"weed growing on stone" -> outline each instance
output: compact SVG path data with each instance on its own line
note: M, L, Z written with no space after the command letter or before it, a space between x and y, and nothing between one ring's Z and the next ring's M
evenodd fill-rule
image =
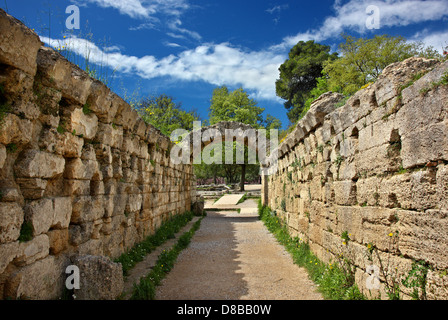
M27 242L33 239L33 227L31 222L27 221L25 221L22 225L21 227L19 239L18 238L19 242Z
M408 288L412 288L413 292L411 293L411 297L415 300L426 300L426 291L427 275L429 270L429 266L426 262L422 261L413 261L412 267L407 276L402 282L403 285Z

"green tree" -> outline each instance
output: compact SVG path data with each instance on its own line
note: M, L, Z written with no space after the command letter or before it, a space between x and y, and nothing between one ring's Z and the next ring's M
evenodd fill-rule
M429 58L438 58L441 56L431 47L426 47L421 43L407 42L405 38L386 35L377 35L371 39L357 38L347 35L342 35L345 41L338 46L341 53L341 58L334 60L329 60L324 63L323 73L326 77L328 81L328 90L335 91L348 95L352 95L364 85L370 82L374 82L385 67L392 63L399 62L413 56L421 56Z
M261 126L263 122L263 118L262 116L264 109L257 106L257 102L249 97L248 93L241 88L240 88L232 92L231 93L225 85L214 90L212 96L210 108L209 119L211 125L215 124L222 121L235 121L251 125L255 128L257 128Z
M268 114L264 120L263 116L264 108L258 107L258 102L249 97L248 93L241 88L231 92L226 86L222 86L215 89L212 94L209 117L210 124L215 124L222 121L235 121L250 125L255 129L259 129L263 128L270 129L277 129L281 127L280 120ZM240 174L241 178L240 183L240 190L243 191L247 173L252 176L259 170L259 164L247 164L248 154L247 146L245 149L245 163L238 166L223 163L218 171L225 175L229 183L233 182L236 174ZM235 141L233 147L234 161L236 160L236 142ZM267 133L269 139L269 130ZM222 150L225 150L224 145Z
M193 129L193 122L199 120L199 116L196 111L187 111L183 110L181 104L176 104L173 98L163 94L159 96L143 99L137 110L144 121L154 126L167 136L170 136L173 131L177 129L184 129L190 131Z
M287 101L283 104L288 111L288 117L291 123L295 123L298 119L304 107L305 103L309 96L310 91L317 86L317 79L322 76L323 65L325 61L337 59L337 53L330 54L330 47L316 43L312 40L306 42L301 41L292 48L289 54L289 58L279 67L280 77L276 82L276 95Z

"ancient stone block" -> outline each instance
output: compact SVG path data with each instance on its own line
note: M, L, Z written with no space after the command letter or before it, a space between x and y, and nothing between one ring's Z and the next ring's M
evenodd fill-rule
M98 125L98 130L96 138L96 140L101 141L103 144L111 146L113 148L121 148L123 143L123 127L121 126L114 125L108 124L104 124L100 122Z
M7 154L6 149L6 147L4 145L0 144L0 169L2 169L5 163Z
M81 160L80 158L68 159L67 162L64 174L64 178L69 179L88 180L92 180L93 177L100 174L98 163L96 161L88 160Z
M67 229L63 229L59 230L55 229L56 230L50 230L47 234L47 235L49 239L49 248L50 252L52 255L56 255L62 252L67 249L69 242L69 230Z
M12 262L17 255L19 251L18 249L20 244L17 240L16 242L11 242L4 244L0 244L0 274L2 274L7 266Z
M27 119L21 119L14 114L8 113L4 118L1 126L0 127L0 143L6 145L13 144L25 144L29 143L32 139L33 135L33 125L31 121Z
M40 139L39 144L40 148L50 153L55 153L61 155L66 158L79 158L81 155L82 149L85 141L81 138L68 132L61 134L56 131L53 127L52 129L44 130Z
M96 115L91 113L86 114L82 108L78 108L71 112L70 127L69 131L78 135L82 135L86 139L90 139L90 140L94 138L97 132L98 128L98 119Z
M77 224L94 221L99 219L103 217L105 210L103 204L103 198L100 196L91 197L89 196L81 196L74 199L73 204L73 209L71 217L71 222Z
M63 229L68 227L72 210L71 198L46 198L41 200L32 201L26 205L24 209L27 221L31 222L33 226L33 233L35 236L46 232L51 228Z
M42 44L38 35L25 26L24 24L8 14L4 11L0 9L0 30L2 30L0 37L0 63L10 65L22 70L31 75L34 76L36 72L36 59L37 53ZM26 42L26 46L22 45Z
M402 138L402 146L401 155L403 162L403 166L405 169L424 165L431 161L444 160L448 160L448 134L447 136L448 121L433 124L421 130L415 130Z
M0 202L0 244L9 242L15 241L19 238L21 227L24 220L24 214L22 208L16 203L12 203Z
M88 74L67 60L61 55L52 49L47 47L41 47L38 52L37 59L39 74L43 85L53 88L61 92L64 98L76 103L82 106L86 104L87 98L90 92L90 88L93 81Z
M401 253L415 260L423 260L428 262L440 269L446 269L448 266L448 241L447 237L448 233L448 212L439 210L427 210L426 212L404 211L398 211L399 227L399 248Z
M19 266L27 265L32 263L38 260L46 257L49 253L49 237L46 235L40 235L27 242L20 243L18 250L17 256L14 260L14 263Z
M357 196L356 187L356 183L352 181L335 181L334 184L335 200L336 204L343 205L353 205L357 203L356 194Z
M437 207L437 197L436 192L437 188L436 183L436 172L432 170L427 170L425 171L418 171L396 175L382 181L381 186L378 191L379 197L378 202L380 206L393 208L396 207L406 209L423 211L424 210Z
M65 267L66 267L64 259L58 259L51 255L29 265L19 269L8 278L5 287L4 296L14 299L22 299L43 300L56 299L61 296L65 280L61 276L65 271Z
M86 256L77 256L72 259L72 263L78 267L82 276L80 279L80 289L75 291L76 300L112 300L117 298L122 293L124 285L123 274L121 264L111 262L110 260L104 257L84 255Z
M55 178L60 175L64 172L65 160L62 156L59 156L49 153L31 149L24 152L20 157L16 163L15 168L15 172L18 177L31 178L43 178L50 179Z
M435 270L428 270L426 286L425 290L427 295L427 300L448 300L448 275L443 272Z

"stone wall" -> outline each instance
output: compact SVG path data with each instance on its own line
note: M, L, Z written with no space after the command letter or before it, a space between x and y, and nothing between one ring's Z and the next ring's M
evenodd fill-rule
M295 129L279 147L279 172L263 180L263 201L285 221L292 235L309 242L311 250L325 262L336 261L341 254L356 267L355 279L361 290L370 297L366 286L368 265L377 265L380 269L381 289L369 291L376 296L380 291L386 299L386 279L389 284L395 279L399 282L403 298L408 298L413 290L403 286L401 280L406 279L411 269L417 270L415 261L423 262L427 275L425 288L428 299L448 299L448 84L448 62L412 58L403 62L388 66L377 81L354 95L344 104L340 95L335 93L327 93L314 103L309 113L300 121Z
M16 298L51 299L60 297L64 287L65 269L74 255L94 255L115 258L132 246L154 232L168 216L190 211L192 200L195 196L192 165L173 165L169 160L171 141L153 127L145 123L129 105L100 82L95 80L52 49L44 47L36 34L0 9L0 298Z

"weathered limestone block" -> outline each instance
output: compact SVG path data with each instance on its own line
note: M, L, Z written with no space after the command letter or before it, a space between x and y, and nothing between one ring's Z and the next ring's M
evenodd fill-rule
M80 224L97 220L104 216L105 210L103 204L103 197L101 196L89 197L91 196L81 196L74 199L73 204L73 209L71 217L71 223L76 224Z
M113 148L121 148L123 143L123 127L121 126L112 125L108 124L104 124L100 122L99 124L98 122L98 131L95 140L99 141L103 144L111 146Z
M359 207L355 207L335 206L335 214L337 211L337 223L334 232L339 235L342 235L343 232L347 231L353 241L361 242L363 238L363 221L361 211ZM340 241L343 242L342 238Z
M8 101L11 112L15 114L30 120L34 120L38 118L40 114L39 108L35 105L34 100L35 95L33 91L34 76L28 74L21 70L3 65L2 71L0 75L0 82L2 86L2 96Z
M448 300L448 277L445 273L438 271L429 270L427 276L426 281L426 292L428 300Z
M33 136L33 125L31 121L27 119L21 119L17 116L9 112L3 120L2 124L0 127L0 143L6 145L14 143L15 144L27 144L32 140Z
M81 155L82 149L85 141L81 138L68 132L61 134L56 131L53 127L52 129L48 129L43 132L39 142L39 147L50 153L55 153L62 156L66 158L79 158Z
M92 113L86 115L80 107L71 112L70 127L69 132L76 132L76 135L82 135L86 139L90 140L94 138L97 132L98 128L98 119L96 115Z
M61 175L64 172L65 160L62 156L60 156L49 153L36 150L28 149L21 155L16 163L15 168L15 172L18 177L31 178L42 178L51 179Z
M68 179L87 180L93 180L94 176L98 177L101 173L99 170L99 166L97 161L87 160L82 160L79 158L75 158L73 159L68 159L67 162L64 174L64 178Z
M395 123L394 119L397 117L390 116L387 120L382 120L366 126L365 129L363 126L359 131L359 151L361 152L365 150L380 146L387 143L391 143L391 139L395 138L397 134L395 127Z
M48 198L32 201L24 207L26 220L32 223L33 229L33 234L34 236L45 233L51 228L60 229L68 228L70 221L70 217L72 213L72 207L71 198L67 197L63 198Z
M67 263L63 257L59 258L50 255L29 265L19 269L10 276L6 282L4 296L14 299L21 299L43 300L56 299L61 296L64 286L64 280L62 276L65 271L66 263Z
M14 241L16 242L11 242L4 244L0 244L0 274L2 274L8 265L14 260L17 255L19 251L19 245L20 245L19 241Z
M396 232L399 228L396 222L399 220L398 213L399 211L392 209L385 209L373 207L361 207L360 210L362 217L362 238L359 242L366 244L370 243L380 250L383 251L395 252L397 249L397 244L394 240L396 236ZM392 232L393 237L389 236Z
M432 66L421 71L423 73L428 72L418 80L410 86L406 88L402 91L402 102L405 104L414 100L418 100L422 97L422 92L432 88L432 84L439 82L445 73L448 67L448 60L443 63L437 64L433 70L430 69L433 67ZM435 60L431 60L432 65L436 63ZM435 115L429 114L427 116L431 117ZM432 99L437 98L433 96ZM427 72L429 70L432 71Z
M66 179L64 180L65 184L64 187L67 192L67 194L69 194L73 196L77 196L90 195L90 181L88 180L76 180Z
M93 230L93 223L91 222L87 222L79 225L70 224L69 229L68 227L69 237L69 243L74 246L78 246L78 247L84 243L86 243L91 237Z
M24 220L24 214L22 208L16 203L12 203L0 202L0 244L9 242L14 241L18 239L20 235L20 231L22 224Z
M0 169L2 169L5 163L7 155L6 148L3 144L0 144Z
M55 230L50 230L47 234L47 235L49 239L49 249L51 254L53 255L57 255L67 249L69 242L69 230L67 229L63 229L59 230L57 229L53 229Z
M447 210L448 208L448 166L446 165L439 165L438 168L436 178L436 202L438 203L438 207L441 209Z
M379 205L385 207L397 207L405 209L422 211L428 209L437 207L437 197L436 172L432 170L426 170L424 171L419 171L392 176L388 179L383 180L379 189Z
M84 255L86 256L77 256L72 259L72 263L79 268L81 276L80 279L80 289L75 291L76 300L112 300L117 298L122 293L124 286L123 273L121 264L111 262L108 258L104 257Z
M118 104L117 111L115 116L114 123L123 127L123 129L132 131L136 123L139 116L137 112L131 108L131 106L122 100L123 101L120 101L116 99L114 99Z
M112 107L112 100L115 98L108 87L98 80L94 80L91 86L91 92L88 98L87 103L89 107L98 117L102 122L109 123L115 116L118 106L116 103Z
M14 259L14 263L18 266L22 266L31 264L40 259L44 258L48 256L50 247L49 244L49 236L45 235L40 235L27 242L20 243L17 254L16 258Z
M43 85L53 88L61 92L64 98L65 98L80 105L85 105L89 94L90 94L90 88L93 81L86 72L82 71L79 67L71 63L57 52L50 48L46 47L41 47L37 55L37 61L39 73Z
M433 124L421 130L415 130L402 138L402 145L401 156L403 160L403 166L405 169L414 167L424 165L431 161L444 160L448 160L448 137L447 133L448 129L448 120Z
M24 24L8 14L2 9L0 9L0 63L13 66L24 71L32 76L34 76L36 72L36 59L37 53L42 44L38 35L25 26ZM22 45L26 43L26 46Z
M357 196L356 186L356 182L349 180L351 181L336 181L332 184L334 184L335 199L335 203L341 205L355 205L357 202L356 196Z
M390 144L384 144L355 154L354 160L357 171L361 176L367 175L368 176L377 175L392 171L397 171L396 169L397 164L396 161L391 161L388 155Z
M375 206L379 204L380 193L379 193L382 186L382 179L375 176L364 179L359 179L356 184L357 186L357 202L362 205Z
M311 106L309 112L305 116L299 123L304 128L306 132L309 132L316 127L316 125L322 124L326 115L333 111L335 107L335 104L339 102L343 97L341 94L337 93L328 92L319 97Z
M123 236L120 232L114 232L109 235L105 236L103 239L103 250L104 254L110 257L115 258L119 257L124 251L122 243L123 241Z
M76 250L76 253L80 255L89 255L100 256L104 256L103 247L102 241L97 239L90 239L80 244L79 245Z
M386 67L378 78L377 82L373 85L376 91L376 100L380 106L389 100L397 96L400 88L402 86L412 79L412 76L420 72L431 69L430 68L438 61L413 57L401 62L394 63Z
M399 227L399 248L401 253L415 260L423 260L440 269L444 269L448 268L448 212L439 210L427 210L426 212L404 211L398 211Z
M141 210L142 206L143 197L142 194L130 194L128 197L127 203L125 209L126 212L137 212Z

